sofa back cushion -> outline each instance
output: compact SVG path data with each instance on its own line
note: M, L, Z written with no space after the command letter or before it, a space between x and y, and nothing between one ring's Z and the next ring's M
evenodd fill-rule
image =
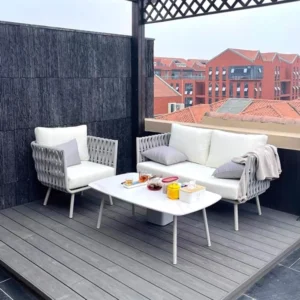
M171 136L170 139L169 146L172 147L186 155L188 159L188 161L200 164L205 165L208 157L211 140L212 130L206 129L196 128L188 126L185 126L177 124L172 124Z
M268 137L266 135L240 134L232 133L218 130L214 130L212 134L210 150L206 166L210 167L217 168L226 163L230 161L235 157L241 156L245 154L250 151L254 150L260 146L266 145Z
M52 147L68 142L74 139L76 139L78 147L79 155L81 160L89 160L89 154L87 144L87 125L80 125L82 126L68 127L61 127L53 128L39 127L35 128L35 132L36 142L41 145L45 146Z

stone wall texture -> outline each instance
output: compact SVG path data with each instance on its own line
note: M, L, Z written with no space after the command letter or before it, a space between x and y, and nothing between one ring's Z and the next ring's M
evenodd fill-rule
M37 182L30 145L34 138L34 128L38 126L54 127L87 124L88 128L88 134L103 137L119 140L118 172L131 171L135 154L132 145L132 116L131 107L132 103L131 94L132 87L131 74L131 53L132 41L131 37L90 32L76 31L1 22L0 27L0 180L0 209L44 198L45 189ZM146 116L151 117L153 112L153 40L147 40L146 69L147 73L146 100Z

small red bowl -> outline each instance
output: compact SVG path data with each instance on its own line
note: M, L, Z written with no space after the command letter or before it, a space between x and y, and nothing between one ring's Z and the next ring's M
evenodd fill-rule
M151 185L147 185L147 188L152 191L158 191L162 189L162 186L158 185L153 185L149 184Z

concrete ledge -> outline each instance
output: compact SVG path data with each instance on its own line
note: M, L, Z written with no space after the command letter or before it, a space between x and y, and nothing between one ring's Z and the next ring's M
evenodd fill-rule
M189 126L210 129L214 129L221 130L238 133L251 134L265 134L269 136L268 142L272 144L281 149L300 150L300 126L293 124L286 124L264 123L246 121L234 120L230 120L208 117L205 116L202 120L202 123L197 124L193 123L184 123L176 122L178 123ZM170 132L172 123L175 123L171 121L160 120L147 118L149 119L145 119L145 131L150 132L161 133Z

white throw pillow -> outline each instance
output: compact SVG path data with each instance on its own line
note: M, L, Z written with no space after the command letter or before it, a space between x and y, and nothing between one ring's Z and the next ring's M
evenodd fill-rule
M266 145L268 137L265 135L241 134L226 132L224 131L214 130L212 134L210 150L206 166L210 167L217 168L224 164L230 162L234 157L238 157L243 155L250 151L254 150L260 146Z
M35 128L35 132L36 142L41 145L45 146L52 147L65 143L73 139L76 139L78 146L79 155L81 160L85 161L89 160L89 154L87 144L87 125L80 125L82 126L68 127L61 127L53 128L39 127Z
M211 140L212 130L198 128L176 124L172 124L171 136L169 146L172 147L186 155L188 159L188 161L200 164L205 165L208 157L210 145Z

